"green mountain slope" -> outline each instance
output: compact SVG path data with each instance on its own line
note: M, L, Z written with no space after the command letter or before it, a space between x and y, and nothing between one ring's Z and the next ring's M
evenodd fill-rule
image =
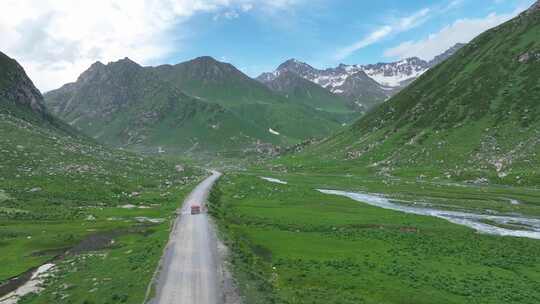
M286 97L272 91L260 82L250 78L230 64L221 62L209 57L201 57L172 66L166 65L150 68L161 77L188 94L213 103L217 103L239 115L241 118L255 123L259 122L263 124L266 129L271 128L278 131L284 142L288 144L297 142L308 137L318 137L327 136L339 128L344 118L342 113L326 112L317 110L316 106Z
M192 60L174 65L164 65L148 69L155 71L161 78L168 81L189 95L206 99L213 102L228 106L243 104L262 103L273 103L284 102L279 97L272 93L263 85L258 82L253 80L230 64L217 61L211 57L206 56L197 58Z
M160 147L164 150L174 152L187 150L192 148L209 150L237 149L251 144L258 139L274 143L281 142L264 128L239 119L235 114L219 105L188 96L175 87L162 80L154 73L127 59L106 65L97 63L79 77L77 81L45 95L48 108L68 122L99 141L112 145L146 150Z
M246 152L255 150L262 144L282 145L297 142L307 137L327 135L340 127L339 117L317 111L313 108L288 102L285 98L276 95L259 83L250 79L230 65L204 57L184 64L154 68L144 68L127 58L107 65L95 63L75 81L45 95L47 107L55 114L97 140L110 145L145 151L164 151L169 153L207 151L213 152L226 151ZM300 128L292 123L292 119L300 119L306 128ZM270 133L269 128L279 131L279 135ZM258 113L247 113L252 110Z
M353 114L349 101L333 93L310 81L303 78L295 73L288 71L282 71L276 78L264 83L270 89L283 95L290 101L313 107L320 111L324 111L334 113Z
M305 166L321 170L344 171L360 171L373 174L407 176L416 178L435 177L482 182L492 182L510 184L539 184L540 172L534 168L540 167L540 39L540 11L533 7L528 11L498 27L483 33L449 59L426 73L399 94L361 119L351 128L317 146L309 147L301 158ZM325 164L321 166L321 157Z

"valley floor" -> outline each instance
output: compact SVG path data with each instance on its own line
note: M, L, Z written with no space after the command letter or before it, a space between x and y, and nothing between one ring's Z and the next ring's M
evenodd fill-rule
M539 303L540 297L540 241L536 239L484 234L465 226L452 223L445 219L385 209L343 197L321 193L315 189L332 189L368 193L380 193L400 201L405 206L411 206L412 202L427 204L433 208L482 214L519 214L537 220L540 213L540 190L532 188L483 187L460 184L391 180L338 175L291 174L260 171L226 174L212 193L210 209L217 219L222 233L232 251L231 259L246 303L467 303ZM495 222L485 222L490 225L510 230L528 228Z
M0 263L8 267L2 267L0 281L4 283L8 279L40 265L50 263L53 267L47 271L40 283L41 287L29 291L39 292L25 294L20 298L11 294L0 298L1 304L22 303L141 303L167 241L172 215L193 184L178 188L169 198L160 201L160 205L126 205L115 207L90 207L85 211L87 219L46 220L42 221L12 220L1 223L0 230L2 237Z

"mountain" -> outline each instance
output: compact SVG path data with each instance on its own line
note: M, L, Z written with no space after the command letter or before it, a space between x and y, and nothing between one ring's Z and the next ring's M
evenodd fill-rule
M145 151L163 151L173 153L185 151L237 151L252 150L263 144L284 145L315 136L326 136L341 126L337 117L320 112L313 108L291 102L248 77L229 64L219 62L209 57L201 57L185 63L155 67L143 67L127 58L106 65L99 62L95 63L75 81L45 95L46 105L52 112L90 136L110 145ZM298 126L298 122L302 122L304 129Z
M246 75L230 64L218 61L211 57L205 56L175 65L164 65L152 68L161 78L168 81L188 94L211 102L220 104L244 118L254 123L262 122L270 128L277 129L282 134L286 134L294 140L289 143L308 138L328 135L342 124L344 118L342 113L328 112L314 104L293 99L282 92L276 92ZM345 112L352 112L351 110L341 109ZM331 96L333 100L336 96ZM303 128L298 127L303 124Z
M366 65L357 65L349 66L348 70L353 71L360 70L364 72L378 83L383 86L391 88L398 88L406 85L429 69L429 63L417 57L412 57L410 58L404 59L397 62L372 64Z
M0 110L2 113L30 117L34 119L48 119L48 114L43 103L43 97L26 74L24 70L15 60L0 52Z
M291 74L275 79L271 85L271 90L266 86L242 73L231 64L220 62L210 57L200 57L195 59L175 65L163 65L151 69L162 78L166 80L190 95L220 104L228 108L234 108L238 106L258 104L277 105L300 104L310 108L323 106L330 109L337 107L340 111L350 112L351 110L343 106L347 103L341 98L328 92L313 84ZM337 104L327 107L320 99L328 99L329 104Z
M540 10L537 3L532 8L514 19L484 33L462 48L452 57L426 72L410 85L385 103L360 119L349 129L319 144L306 148L303 158L305 168L324 170L320 164L324 163L329 168L340 168L343 172L355 170L373 174L423 178L443 178L479 182L493 182L507 184L530 184L537 185L540 181L540 172L534 168L540 167L540 42Z
M44 104L44 100L42 95L27 75L23 68L19 65L17 61L0 52L0 114L6 123L10 120L18 120L58 132L68 136L80 136L75 130L49 113Z
M351 107L348 101L342 97L335 94L325 89L314 83L303 78L295 73L287 71L284 71L266 84L272 91L281 93L292 102L295 102L314 107L319 110L340 113L347 113L351 112Z
M272 73L264 73L257 77L260 82L268 84L285 71L294 73L329 90L333 93L348 99L353 106L369 109L383 102L413 81L432 67L452 56L464 44L457 44L429 62L416 57L404 59L397 62L362 65L349 65L341 64L337 67L320 70L297 60L291 59L283 63Z
M249 103L272 103L281 102L278 97L261 84L253 80L230 64L218 61L211 57L205 56L174 65L164 65L147 68L153 71L162 79L167 81L191 96L202 98L227 106Z
M428 63L429 67L433 67L444 61L449 58L466 45L462 43L458 43L443 53L435 57Z
M162 80L153 72L126 58L106 65L99 62L94 64L75 81L45 95L48 108L67 122L100 141L114 146L129 147L140 149L153 148L186 150L195 147L213 150L220 150L226 148L236 148L248 143L251 137L271 141L271 135L264 136L267 132L259 126L240 120L232 113L218 104L209 103L187 95L167 82Z
M307 64L294 59L291 59L281 64L273 73L264 73L256 79L263 83L268 84L278 78L284 73L293 73L322 87L334 94L346 98L349 102L350 107L363 110L377 103L384 101L387 97L380 85L369 77L362 71L349 72L346 65L341 65L334 69L318 70ZM360 91L357 87L361 87Z

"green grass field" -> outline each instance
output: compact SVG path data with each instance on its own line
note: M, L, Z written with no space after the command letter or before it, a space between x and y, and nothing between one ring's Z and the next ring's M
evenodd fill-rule
M0 257L0 263L7 266L0 270L0 282L53 259L56 266L53 271L53 276L46 280L45 290L38 295L28 295L20 303L140 303L144 298L146 290L167 241L169 233L169 225L176 209L195 184L196 179L183 185L175 185L167 189L168 195L161 197L164 192L156 191L130 201L135 207L130 209L119 206L88 206L80 207L76 217L63 219L17 220L5 220L0 226L0 247L3 253ZM107 243L103 244L88 239L94 236L106 236ZM72 248L76 250L59 260L54 258ZM143 219L159 219L162 223L150 223ZM59 216L73 213L67 207L66 214L59 212Z
M315 188L329 188L349 190L379 191L387 187L379 181L362 181L358 178L315 175L272 175L290 183L286 185L267 182L258 178L271 173L261 171L248 174L228 174L220 182L212 194L212 211L218 220L221 231L233 252L231 257L235 271L247 303L520 303L537 303L540 299L540 241L531 239L482 235L468 228L439 219L402 213L374 207L344 198L317 193ZM501 210L508 211L496 198L504 196L521 195L523 212L538 215L539 192L534 190L487 188L483 189L436 185L412 185L395 183L381 192L399 194L411 197L435 197L451 208L477 209L499 206Z
M51 277L45 281L45 290L38 295L30 295L24 298L21 303L142 303L145 297L148 285L156 269L169 235L170 224L175 210L180 204L183 198L191 189L193 185L186 185L177 189L170 198L166 199L157 207L145 209L103 208L91 211L97 220L90 222L82 222L72 221L62 223L56 226L49 223L44 226L50 230L44 235L54 238L64 235L67 229L68 245L76 244L81 236L103 232L106 236L111 238L111 242L103 248L89 248L58 261ZM161 223L137 223L136 217L159 218L165 220ZM23 255L28 254L28 248L15 247L23 249ZM25 232L29 231L28 225L21 226ZM57 244L46 242L48 246L58 247ZM54 231L54 227L60 228L62 231Z

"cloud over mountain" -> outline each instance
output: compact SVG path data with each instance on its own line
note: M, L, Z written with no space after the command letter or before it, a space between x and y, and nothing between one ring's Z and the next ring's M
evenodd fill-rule
M228 14L245 13L251 10L269 11L282 10L301 2L301 0L260 1L252 0L106 0L86 1L52 0L35 1L27 0L5 0L0 15L0 49L14 57L23 64L40 89L49 90L76 79L77 75L93 62L100 60L107 62L128 56L144 64L154 63L172 52L182 48L182 24L197 13Z

